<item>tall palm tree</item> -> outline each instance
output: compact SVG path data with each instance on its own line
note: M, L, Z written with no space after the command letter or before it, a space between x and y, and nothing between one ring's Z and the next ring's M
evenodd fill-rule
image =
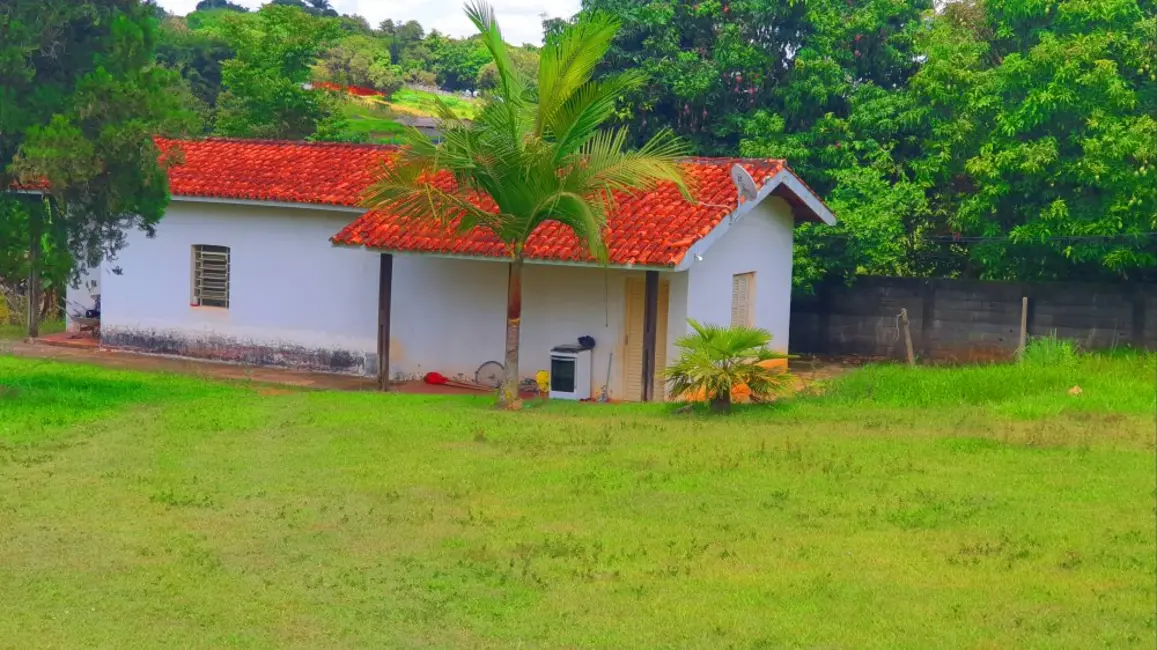
M612 116L617 97L642 83L642 75L632 72L594 80L594 70L607 51L619 26L617 19L602 13L587 13L542 49L536 90L531 90L525 78L511 65L492 7L481 0L466 5L466 11L494 60L498 74L498 87L472 122L463 121L444 104L439 103L440 143L410 128L397 158L382 167L366 195L366 205L405 218L437 220L463 234L477 228L490 232L505 244L510 258L506 326L505 374L497 397L500 408L519 408L519 339L525 247L534 230L550 220L568 226L597 261L607 261L603 233L616 193L650 189L661 182L673 182L686 196L686 187L677 159L684 154L683 144L670 132L662 132L640 149L628 152L626 129L600 130L603 123ZM431 182L440 171L452 175L455 184Z

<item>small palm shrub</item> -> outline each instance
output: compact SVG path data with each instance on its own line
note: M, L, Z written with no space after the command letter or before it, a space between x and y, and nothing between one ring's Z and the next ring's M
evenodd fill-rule
M701 393L715 412L730 412L733 389L746 385L753 400L766 399L790 381L787 375L767 366L763 362L786 357L767 348L773 336L765 329L741 326L726 327L687 320L693 331L679 338L675 344L680 350L677 360L664 371L673 396L679 398Z

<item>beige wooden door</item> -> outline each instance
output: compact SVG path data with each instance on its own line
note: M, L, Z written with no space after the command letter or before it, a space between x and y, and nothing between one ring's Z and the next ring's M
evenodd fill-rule
M633 401L642 399L642 368L645 301L645 280L641 277L627 277L626 282L625 329L623 372L624 399ZM662 370L666 368L669 292L669 281L660 279L657 312L654 389L653 394L656 401L666 400L666 383L662 376Z

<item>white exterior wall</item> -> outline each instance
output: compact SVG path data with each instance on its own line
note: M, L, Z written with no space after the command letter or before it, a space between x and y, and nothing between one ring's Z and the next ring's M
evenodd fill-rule
M790 206L779 197L768 197L736 221L731 227L702 254L703 261L693 261L688 271L686 317L704 323L730 325L733 274L755 272L754 325L769 330L773 336L771 348L783 352L788 351L790 315L793 232L794 221ZM672 308L671 340L687 330L684 321L675 321Z
M487 361L504 362L506 297L508 276L508 265L497 261L460 260L408 255L395 255L391 329L391 376L416 377L433 370L452 377L459 374L472 378L476 369ZM574 266L528 264L524 269L519 368L523 377L532 377L540 369L549 369L549 350L556 345L577 343L578 336L589 335L597 341L592 361L592 395L597 395L607 380L608 365L614 352L610 389L612 396L620 393L626 271Z
M113 345L150 351L243 361L293 364L294 358L313 357L306 367L360 372L371 371L364 356L376 352L378 256L368 252L333 248L327 240L355 216L331 210L232 205L174 200L170 205L152 240L138 231L129 234L127 247L102 267L102 339ZM191 307L192 245L222 245L230 248L230 308Z
M102 331L106 344L145 351L367 374L376 373L379 254L362 250L332 246L327 240L355 217L350 212L177 201L172 202L153 239L134 231L116 260L103 264ZM417 378L430 371L472 377L482 362L504 360L507 265L497 261L451 259L399 254L394 259L390 355L392 377ZM586 267L528 264L524 270L520 369L525 377L548 367L550 347L574 343L584 334L596 339L592 371L592 393L596 395L606 381L608 364L615 351L610 390L615 395L620 391L626 271ZM192 273L191 250L197 243L230 247L230 308L190 307Z
M107 344L147 351L367 374L375 374L379 255L373 252L329 245L328 239L355 217L351 213L332 210L177 201L172 203L153 240L136 231L117 259L102 265L102 333ZM507 265L498 261L450 259L398 254L394 261L390 352L392 377L417 378L430 371L470 377L484 361L503 361ZM773 332L773 348L787 349L791 289L792 219L790 206L770 197L726 230L687 271L661 274L669 284L667 360L676 358L674 341L686 331L686 318L725 324L730 323L732 274L755 271L755 324ZM644 272L575 266L527 264L524 273L520 371L525 378L549 366L549 348L588 335L596 339L592 371L592 394L598 394L610 373L611 396L621 395L626 277ZM230 247L230 308L191 307L192 246L201 244Z
M670 282L669 291L667 342L666 361L668 365L672 364L678 356L678 352L675 341L687 332L689 279L691 273L685 271L679 272L662 274L660 279L666 279Z

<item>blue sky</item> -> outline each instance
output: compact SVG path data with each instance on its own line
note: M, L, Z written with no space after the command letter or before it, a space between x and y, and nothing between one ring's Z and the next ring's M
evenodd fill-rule
M463 13L461 0L331 0L331 5L341 13L362 15L374 26L387 18L404 21L412 19L418 20L427 30L434 29L453 36L465 36L474 33L473 27ZM541 14L546 13L553 17L568 17L577 12L581 0L490 0L496 10L505 41L516 44L526 43L541 44ZM199 0L157 0L169 12L183 15L193 10ZM263 4L263 0L232 0L238 4L254 8Z

